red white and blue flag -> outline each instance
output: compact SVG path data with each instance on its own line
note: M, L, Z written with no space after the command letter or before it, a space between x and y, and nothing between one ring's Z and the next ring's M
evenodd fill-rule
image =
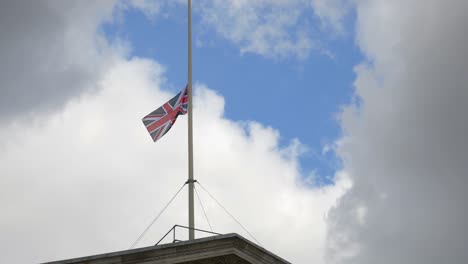
M154 142L155 142L168 132L175 122L178 116L186 114L188 109L188 86L174 97L163 105L143 118L142 120Z

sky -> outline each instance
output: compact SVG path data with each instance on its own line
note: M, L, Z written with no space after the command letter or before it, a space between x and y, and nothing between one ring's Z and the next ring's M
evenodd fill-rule
M464 138L468 130L468 26L468 2L461 0L393 1L369 0L199 0L193 2L194 160L195 178L231 212L263 247L293 263L465 263L468 258L468 193L468 141ZM0 228L1 263L43 262L128 249L138 236L182 185L187 177L187 117L181 115L171 131L153 144L140 119L161 105L183 88L187 81L187 6L184 0L22 1L5 0L0 3ZM175 224L187 225L187 194L184 190L174 201L139 243L137 247L153 245ZM213 230L220 233L235 232L254 241L200 188L199 193ZM200 206L196 204L196 227L210 229Z

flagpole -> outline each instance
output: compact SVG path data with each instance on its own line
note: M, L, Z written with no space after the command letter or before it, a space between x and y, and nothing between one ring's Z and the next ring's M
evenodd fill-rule
M195 239L195 235L194 230L195 226L194 207L194 188L193 165L193 126L192 93L192 47L191 14L191 0L188 0L188 98L189 103L188 106L188 169L188 175L189 213L189 240Z

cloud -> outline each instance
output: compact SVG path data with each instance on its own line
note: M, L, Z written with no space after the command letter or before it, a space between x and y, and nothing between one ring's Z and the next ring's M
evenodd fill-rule
M272 59L282 59L289 58L306 59L312 51L328 56L333 53L325 48L323 43L329 35L339 35L344 33L344 21L350 9L349 1L339 0L251 0L247 1L243 0L204 0L192 2L192 10L194 17L194 27L197 35L196 44L202 46L213 41L206 39L207 33L213 31L218 35L234 44L239 49L241 54L250 53L260 55ZM121 4L121 6L130 6L141 10L149 19L153 20L162 14L167 17L170 9L181 5L186 8L187 0L167 1L143 0L135 0L128 3ZM326 33L325 37L316 37L322 33ZM196 24L199 17L201 24Z
M328 29L328 31L339 34L343 34L345 29L344 20L351 8L350 1L340 0L312 0L311 3L314 13L320 20L324 29Z
M2 82L0 93L0 122L9 122L19 117L29 118L34 115L52 112L63 107L68 100L83 93L83 86L91 90L95 89L89 83L94 83L108 63L113 60L115 50L120 48L120 43L110 43L100 34L98 25L107 21L112 21L116 11L123 10L129 6L139 9L148 17L160 16L163 8L185 3L185 1L159 1L135 0L128 3L111 0L69 3L58 3L54 1L3 1L0 13L0 33L3 37L0 48L0 78ZM205 1L194 4L194 10L200 13L202 24L237 45L242 53L253 53L272 58L284 58L289 57L306 58L312 49L317 49L322 53L327 53L311 36L309 26L299 20L308 10L308 1L233 1ZM337 24L338 19L333 5L324 4L314 4L316 14L322 19Z
M1 261L11 263L36 262L126 249L155 214L182 184L186 177L186 117L181 116L170 132L156 144L152 142L139 119L174 94L163 90L163 67L153 61L135 58L129 61L123 60L113 64L96 84L99 88L99 93L88 93L70 101L62 111L49 116L44 123L15 124L1 129L0 134L9 141L2 142L0 154L0 184L2 188L0 199L3 217L0 221L2 236L0 244L7 254L2 255ZM316 189L304 186L298 167L299 142L294 142L284 149L278 146L279 132L256 122L237 122L223 118L224 98L202 85L196 87L195 108L195 177L219 199L256 237L266 248L296 263L307 263L321 260L325 237L325 214L347 187L346 175L341 175L336 185ZM186 197L184 191L139 246L155 243L174 223L186 224ZM215 231L225 233L236 232L249 237L230 219L200 189L200 193ZM200 228L209 229L198 207L197 223Z
M466 248L468 235L467 176L468 142L465 135L468 130L468 91L467 82L468 56L467 1L357 1L357 42L368 60L356 67L356 103L345 107L341 115L341 124L345 137L339 140L337 150L344 163L344 169L350 176L354 185L329 214L328 249L327 254L330 263L465 263L468 258Z
M151 18L152 17L159 15L160 12L162 7L161 7L163 3L161 1L141 0L132 0L130 3L131 6L140 10L144 12L146 16Z
M12 75L1 79L3 117L24 116L12 122L0 122L0 206L2 210L0 221L0 246L4 249L0 263L31 263L127 249L148 222L182 184L186 177L186 117L182 116L170 132L156 144L152 143L140 119L172 96L176 91L167 91L163 65L151 60L140 58L129 58L101 37L98 27L115 12L113 2L102 2L98 4L54 5L45 2L24 4L17 2L2 6L1 20L10 23L2 28L12 33L12 38L2 43L0 54L10 54ZM279 146L279 131L260 123L229 120L224 117L224 97L200 83L196 86L195 107L195 177L244 224L266 248L295 263L320 262L323 258L326 225L325 217L329 209L348 187L347 173L339 173L335 185L313 188L305 183L301 174L298 160L303 148L297 139L284 148ZM184 191L143 240L140 246L153 244L175 223L186 224L186 194ZM223 233L236 232L249 237L200 191L214 230ZM202 212L197 208L197 226L207 229ZM20 14L27 14L23 22L17 20ZM15 21L22 22L13 28Z
M261 0L251 1L243 1L233 0L231 1L205 1L201 3L200 11L203 24L210 28L212 28L220 35L239 46L242 53L250 52L259 54L268 57L287 57L291 56L301 58L307 57L313 46L308 29L298 27L300 17L303 13L304 1L265 1Z
M347 13L345 6L341 0L276 0L272 1L258 0L230 0L226 1L210 0L204 0L193 3L193 8L200 16L203 30L214 30L217 34L231 42L240 49L241 54L248 53L257 54L268 58L281 59L293 57L293 58L304 59L308 57L311 51L317 51L321 53L330 53L323 47L322 40L312 36L318 32L309 18L314 14L321 23L321 30L328 33L335 33L343 30L343 20Z
M10 121L15 117L27 114L32 115L57 110L70 98L80 94L83 87L92 88L88 84L96 79L100 71L110 57L106 52L110 51L104 38L97 34L98 29L97 24L111 18L114 1L62 3L55 1L18 1L2 1L0 12L0 34L2 38L0 46L0 77L2 84L0 91L0 122Z

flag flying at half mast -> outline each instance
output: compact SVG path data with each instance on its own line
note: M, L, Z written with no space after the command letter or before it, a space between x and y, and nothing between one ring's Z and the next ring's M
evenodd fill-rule
M186 87L174 97L163 105L143 118L142 120L154 142L155 142L168 132L177 119L178 115L183 115L187 113L188 105L188 87Z

